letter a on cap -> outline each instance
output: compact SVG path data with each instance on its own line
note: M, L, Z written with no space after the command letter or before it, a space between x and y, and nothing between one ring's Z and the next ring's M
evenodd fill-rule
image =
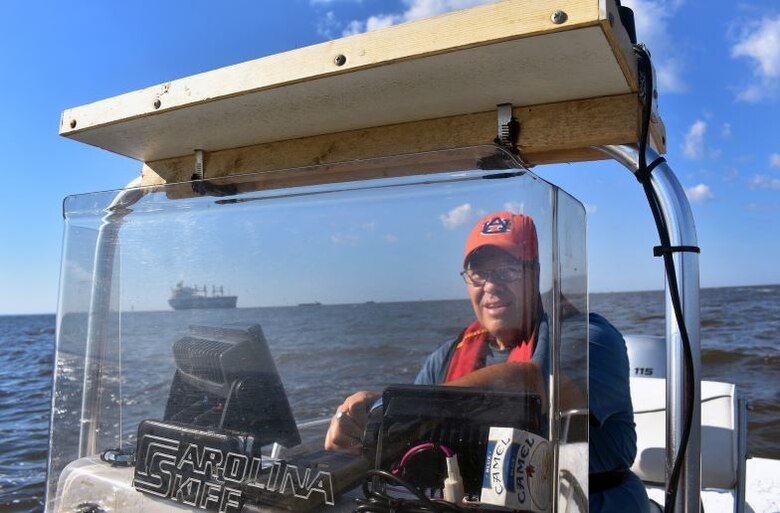
M484 223L482 229L482 233L487 235L494 234L505 233L511 231L511 219L505 218L496 217Z

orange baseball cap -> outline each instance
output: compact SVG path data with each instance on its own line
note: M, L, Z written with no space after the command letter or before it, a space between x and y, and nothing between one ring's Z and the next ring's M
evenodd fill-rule
M516 214L506 211L501 211L489 215L479 221L474 227L466 240L464 258L464 268L471 254L476 250L484 246L494 246L507 252L514 257L522 261L530 261L538 258L538 240L535 225L531 217L523 214Z

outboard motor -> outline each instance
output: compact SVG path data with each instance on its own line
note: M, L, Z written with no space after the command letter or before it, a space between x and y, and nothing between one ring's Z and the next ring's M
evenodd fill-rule
M661 336L631 335L624 336L627 349L631 377L648 377L666 379L666 347L665 338Z

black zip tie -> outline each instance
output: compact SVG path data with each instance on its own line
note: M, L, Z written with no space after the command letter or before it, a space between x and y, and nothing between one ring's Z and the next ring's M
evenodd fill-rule
M235 184L216 184L198 177L197 173L191 176L191 184L193 192L201 196L210 195L220 197L234 195L239 191Z
M684 252L701 253L700 247L696 246L689 246L684 245L680 246L655 246L653 249L654 256L657 257L663 256L664 254L668 254L678 252Z
M482 179L499 179L512 178L522 176L528 172L524 170L523 171L513 172L509 172L497 173L483 176Z
M639 169L635 174L635 176L640 183L644 184L649 178L653 170L659 165L667 161L664 157L658 157L644 169Z

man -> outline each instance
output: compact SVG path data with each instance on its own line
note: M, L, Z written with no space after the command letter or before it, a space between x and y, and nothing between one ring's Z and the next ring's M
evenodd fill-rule
M429 356L415 380L415 384L440 384L489 388L523 390L545 396L545 377L548 372L548 326L539 291L539 267L538 240L535 225L529 216L507 212L496 212L479 221L472 230L466 241L462 273L476 319L456 340L445 343ZM629 470L636 455L636 440L629 386L629 370L625 343L619 332L601 316L592 313L589 319L589 340L590 480L589 506L591 512L649 512L649 504L642 482ZM360 441L370 408L381 394L363 391L349 396L339 408L331 423L325 442L326 449L360 453ZM576 388L562 392L562 401L570 394L578 394Z

